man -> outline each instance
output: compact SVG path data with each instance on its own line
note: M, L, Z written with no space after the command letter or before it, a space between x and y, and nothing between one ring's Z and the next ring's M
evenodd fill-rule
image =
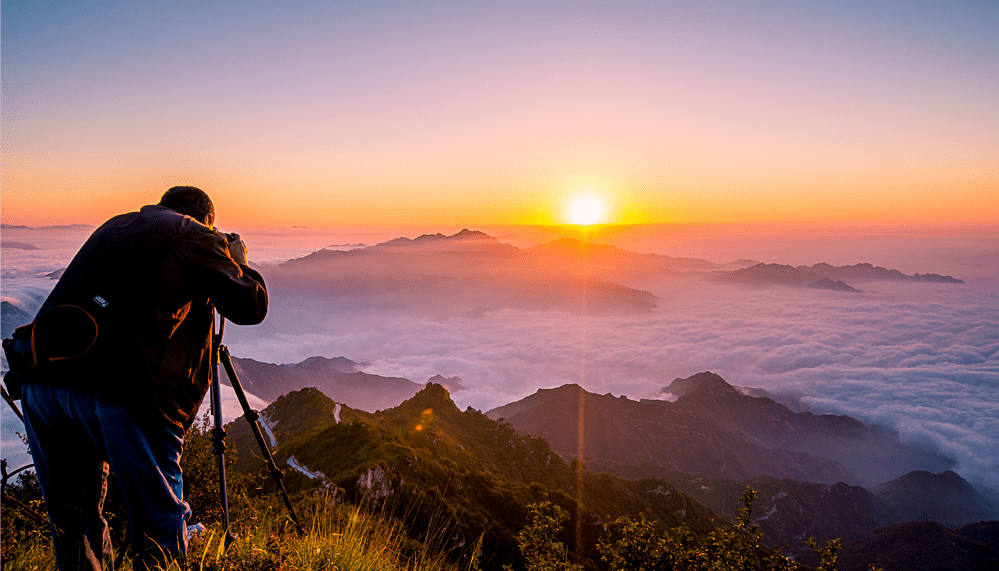
M22 388L27 436L50 519L58 565L63 571L101 569L112 564L109 532L102 514L109 464L121 487L129 516L135 569L140 570L175 559L183 564L187 548L186 525L190 510L184 500L180 458L185 430L191 426L209 386L214 309L236 324L259 324L265 316L269 299L261 275L247 266L245 246L236 234L225 235L213 229L215 210L208 195L196 187L169 188L158 204L111 218L93 233L71 262L38 313L36 324L52 308L74 306L84 309L97 322L96 342L82 355L36 367Z

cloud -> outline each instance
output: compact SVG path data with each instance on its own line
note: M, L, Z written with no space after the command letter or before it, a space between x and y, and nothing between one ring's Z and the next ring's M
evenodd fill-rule
M728 287L674 295L650 316L589 317L557 312L537 313L503 310L489 312L477 320L412 319L379 312L343 312L317 330L300 335L247 336L229 344L235 354L271 362L297 362L313 354L344 357L372 363L365 371L423 382L435 374L461 377L468 390L453 395L458 404L484 410L517 400L539 389L575 382L596 393L625 394L631 398L658 398L659 390L675 378L710 369L735 384L804 396L803 402L817 411L847 414L898 429L904 439L933 446L957 460L957 471L973 481L999 488L999 307L990 292L964 286L878 283L878 291L861 297L783 288L756 290Z
M934 447L957 460L956 471L974 482L999 489L999 283L979 279L966 285L888 283L856 284L868 293L851 295L787 288L642 284L664 300L652 314L627 316L582 316L561 312L526 312L507 309L490 310L477 320L416 318L378 308L325 310L322 300L275 297L269 318L259 327L227 327L226 342L235 356L276 363L294 363L316 354L372 363L367 372L424 382L434 375L459 376L467 389L453 395L458 405L485 410L523 398L539 389L575 382L596 393L624 394L631 398L660 398L660 389L674 379L710 369L734 384L797 395L812 410L845 414L897 428L905 439ZM46 283L28 265L9 272L6 250L4 258L4 295L33 301ZM4 416L4 455L12 434ZM239 412L237 404L226 405L223 410ZM455 315L462 316L469 308L456 308Z

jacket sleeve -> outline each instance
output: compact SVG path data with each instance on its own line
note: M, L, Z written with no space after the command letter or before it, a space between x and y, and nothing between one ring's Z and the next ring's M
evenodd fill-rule
M215 231L202 226L187 229L186 235L178 246L177 255L188 269L188 273L197 290L204 292L222 316L239 325L253 325L262 322L266 315L268 306L268 297L263 278L257 271L247 266L238 264L230 257L226 239Z

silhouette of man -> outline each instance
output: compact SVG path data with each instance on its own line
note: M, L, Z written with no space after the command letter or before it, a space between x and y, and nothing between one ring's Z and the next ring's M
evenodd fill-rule
M35 317L36 321L53 308L71 305L84 309L97 322L97 339L85 354L35 368L22 389L28 441L49 516L57 560L60 570L100 570L113 564L108 527L102 514L109 464L118 479L128 512L135 569L141 570L176 559L184 565L187 545L186 523L191 510L184 501L180 459L186 430L192 425L209 386L214 310L237 324L259 324L267 314L268 298L262 276L246 264L246 248L239 236L214 230L215 209L206 192L192 186L169 188L158 204L113 217L96 230L78 252Z

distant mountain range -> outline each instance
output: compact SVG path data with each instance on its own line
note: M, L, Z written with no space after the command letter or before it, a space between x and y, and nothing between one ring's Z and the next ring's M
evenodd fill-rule
M315 387L338 402L357 409L372 412L393 407L413 396L422 386L407 379L395 377L386 377L360 372L365 363L357 363L343 357L329 359L321 357L311 357L299 363L280 365L261 362L251 359L233 357L233 368L241 384L245 390L267 401L273 401L283 394L309 387ZM229 383L228 375L222 370L222 382Z
M573 273L561 265L548 264L538 257L479 232L466 230L451 236L437 234L421 236L415 239L399 238L378 245L350 250L321 250L295 260L290 260L267 272L268 283L278 290L294 295L303 293L322 294L328 304L383 309L401 309L461 316L477 308L487 311L505 308L542 311L552 309L592 313L641 313L651 311L658 303L656 296L592 274Z
M698 285L711 282L804 287L857 294L862 290L845 281L899 281L961 284L961 279L929 273L910 275L865 263L839 267L823 264L796 267L742 260L723 265L701 259L634 253L606 244L563 238L526 249L515 248L481 232L466 229L454 235L428 234L413 239L402 237L372 246L347 249L323 249L278 265L258 268L264 273L275 307L272 313L285 316L286 326L302 314L331 313L346 309L413 312L428 317L477 319L494 310L508 308L532 311L562 310L575 313L628 315L653 311L661 300L640 285L664 279L699 280ZM77 230L91 227L78 225L46 228L50 230ZM34 248L26 242L6 242L5 247ZM56 279L61 271L48 274Z
M881 280L948 283L964 283L952 277L933 274L908 275L869 264L836 267L826 264L796 267L742 260L724 266L707 260L630 252L614 246L564 238L522 250L483 233L466 229L454 235L428 234L413 239L402 237L372 246L349 249L324 249L264 270L270 287L307 303L318 303L315 299L305 300L303 294L321 294L324 309L361 308L414 311L437 317L465 316L472 319L501 308L541 311L554 309L589 314L631 314L652 311L661 300L638 285L661 279L709 279L706 283L719 282L763 285L784 285L856 293L862 291L844 280L866 281Z
M896 281L963 284L963 280L936 274L921 274L907 275L895 270L891 270L866 263L838 267L823 263L807 266L794 267L789 265L760 263L746 268L725 272L719 272L713 278L718 281L754 284L776 284L854 292L860 291L844 282L843 279L870 281Z

